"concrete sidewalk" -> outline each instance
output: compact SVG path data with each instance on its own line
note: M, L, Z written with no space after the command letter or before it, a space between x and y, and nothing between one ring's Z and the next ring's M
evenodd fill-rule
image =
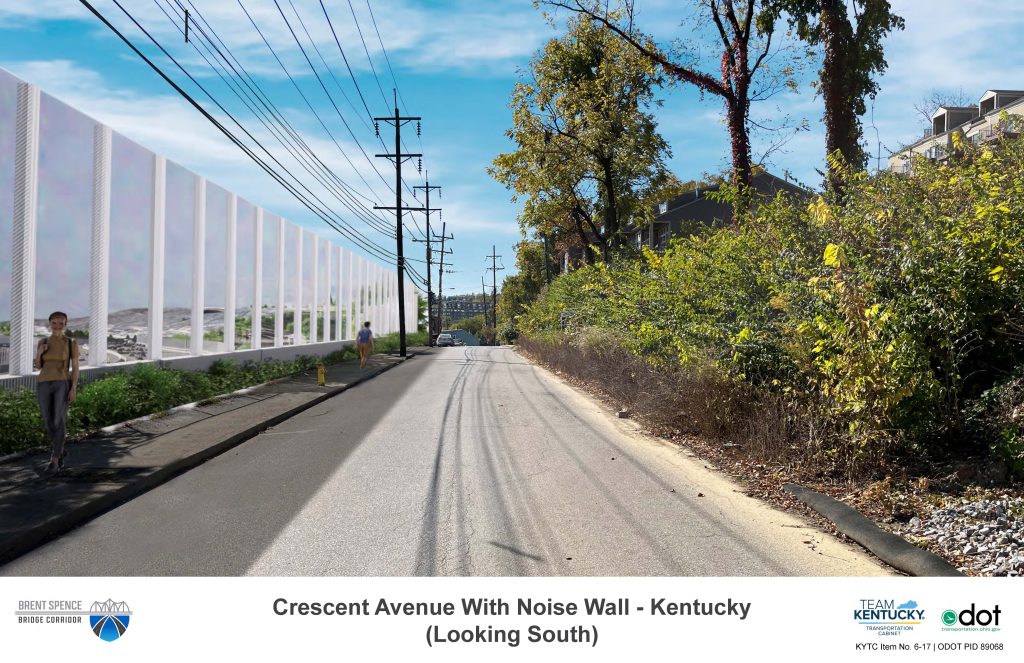
M397 355L380 354L372 356L366 369L360 369L356 360L327 367L326 387L318 387L315 370L218 398L206 404L176 408L163 415L129 421L110 432L100 432L69 446L66 469L56 477L41 474L49 456L48 450L10 456L0 460L0 564L3 564L235 446L270 427L405 361Z

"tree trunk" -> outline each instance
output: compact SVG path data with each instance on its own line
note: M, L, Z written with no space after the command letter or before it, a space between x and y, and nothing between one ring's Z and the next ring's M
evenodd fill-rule
M614 178L612 168L612 155L599 159L603 172L605 195L605 207L603 214L604 229L602 240L603 257L606 262L609 258L609 250L619 246L619 221Z
M725 97L728 128L731 142L733 169L733 183L739 191L739 196L735 203L733 213L733 223L738 223L749 209L750 188L752 184L751 147L747 121L750 107L749 90L752 76L748 68L748 43L737 39L732 43L733 59L729 59L728 53L722 57L722 78L732 93Z
M853 36L845 2L838 0L820 0L820 21L821 39L824 49L824 59L821 78L822 92L824 103L824 122L826 130L826 148L829 155L840 154L846 163L856 168L863 168L864 154L859 142L860 135L854 101L851 97L849 77L854 69L849 57ZM829 187L840 194L843 186L842 174L830 165L828 175Z

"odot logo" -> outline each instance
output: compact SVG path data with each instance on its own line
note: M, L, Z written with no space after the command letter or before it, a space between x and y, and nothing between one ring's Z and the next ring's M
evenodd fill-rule
M978 609L973 602L968 609L959 610L944 610L940 616L943 623L943 631L999 631L1001 610L998 604L991 609Z
M109 599L104 602L94 602L89 615L90 626L95 635L104 641L111 642L120 638L127 629L130 621L131 611L125 602L117 602Z

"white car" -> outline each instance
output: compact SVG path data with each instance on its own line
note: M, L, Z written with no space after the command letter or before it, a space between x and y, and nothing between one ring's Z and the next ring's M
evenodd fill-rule
M454 338L451 334L441 333L443 334L439 334L436 340L436 345L439 347L449 347L457 345Z

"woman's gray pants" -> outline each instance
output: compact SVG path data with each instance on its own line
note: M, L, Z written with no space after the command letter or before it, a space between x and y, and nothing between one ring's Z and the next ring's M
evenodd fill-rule
M51 458L59 458L64 451L66 434L66 418L68 407L69 382L64 380L57 380L53 381L37 382L37 397L47 433L51 440L52 452Z

